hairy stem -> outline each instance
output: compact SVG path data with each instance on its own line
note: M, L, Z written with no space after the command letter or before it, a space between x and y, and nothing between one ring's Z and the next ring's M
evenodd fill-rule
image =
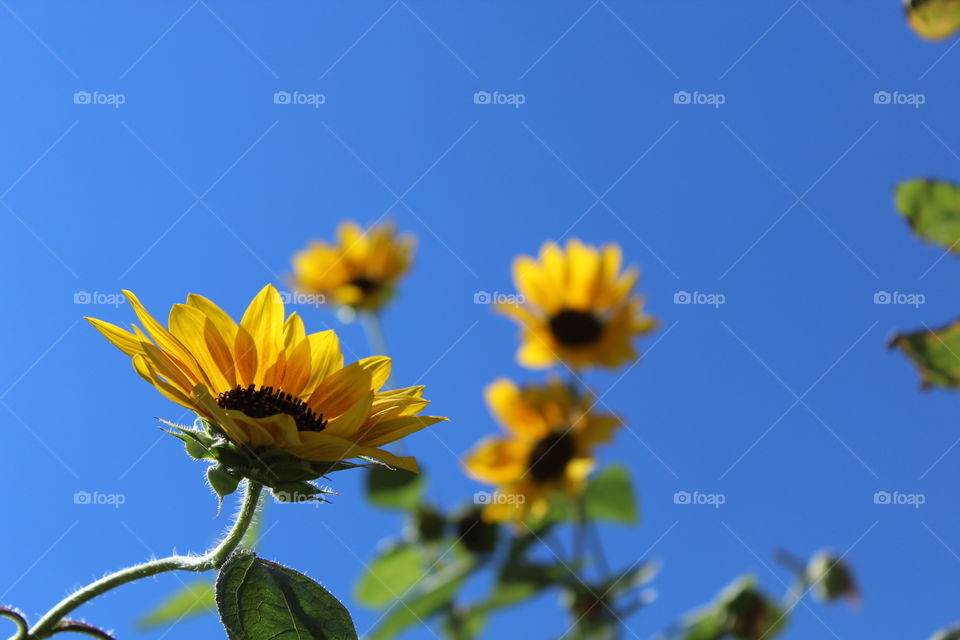
M201 572L220 568L240 543L253 520L259 504L263 485L248 480L241 508L232 527L220 543L209 552L201 556L182 556L176 555L143 563L114 572L76 591L55 606L36 623L27 636L29 640L39 640L50 637L58 623L73 610L94 598L122 585L147 577L174 570Z

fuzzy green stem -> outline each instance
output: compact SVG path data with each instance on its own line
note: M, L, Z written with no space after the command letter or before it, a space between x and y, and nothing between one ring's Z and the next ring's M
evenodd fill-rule
M25 640L28 629L25 619L18 613L14 610L4 607L0 607L0 617L6 618L12 621L16 624L17 628L16 634L9 639L11 640Z
M241 542L255 515L259 504L263 485L248 480L241 508L231 529L216 547L203 556L182 556L176 555L143 563L114 572L78 590L60 602L38 621L26 637L30 640L39 640L50 637L57 624L73 610L100 595L122 585L165 572L179 570L183 571L202 572L220 568Z

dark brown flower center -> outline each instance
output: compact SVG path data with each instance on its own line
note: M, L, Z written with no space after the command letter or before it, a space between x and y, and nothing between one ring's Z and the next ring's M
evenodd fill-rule
M322 414L318 414L302 400L272 387L257 387L252 384L246 387L238 386L217 396L217 404L224 409L241 411L251 418L263 418L283 413L294 418L298 431L322 431L329 421L324 419Z
M568 309L563 309L549 319L550 330L558 342L565 346L572 347L579 347L588 345L597 341L603 333L604 325L593 313Z
M574 440L569 434L553 433L546 436L536 443L531 452L528 461L529 472L536 483L544 483L561 479L565 474L567 466L574 456L575 452Z
M370 296L378 290L380 286L379 282L373 279L362 276L353 279L348 283L351 285L358 288L360 290L364 297Z

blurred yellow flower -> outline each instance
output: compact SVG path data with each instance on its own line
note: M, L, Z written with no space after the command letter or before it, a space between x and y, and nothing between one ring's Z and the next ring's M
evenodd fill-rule
M614 368L639 357L632 345L633 336L653 331L657 321L642 311L643 299L631 293L639 273L634 267L621 272L621 249L613 243L598 248L571 238L564 249L550 241L543 245L538 259L522 255L513 262L513 277L520 297L514 303L497 305L499 310L521 324L522 344L517 355L519 363L533 369L547 368L561 361L576 369L594 365Z
M415 249L415 238L410 234L397 235L395 225L391 223L373 225L365 231L353 221L347 221L338 226L336 244L318 241L294 255L292 262L293 269L292 286L305 294L322 295L330 302L363 310L377 310L390 300L397 282L409 269Z
M498 487L484 509L484 519L491 521L517 520L529 516L540 518L547 512L551 498L558 490L573 498L584 489L588 475L594 467L593 451L596 445L609 441L621 422L616 415L593 411L594 398L589 392L579 394L555 377L545 384L519 387L511 380L500 378L486 388L486 399L492 413L508 435L484 439L470 454L465 462L467 473L479 481Z
M954 35L960 28L960 0L905 0L904 4L910 26L917 34L926 39L934 41L946 39Z
M186 304L173 305L169 318L169 330L152 317L133 293L124 290L145 330L133 325L133 333L101 320L87 318L110 342L132 358L135 370L169 399L217 425L231 442L258 451L279 450L307 461L338 461L362 456L414 471L418 470L413 457L398 457L380 447L446 418L418 415L429 403L422 396L422 386L380 392L390 372L391 360L383 356L372 357L344 366L338 338L332 330L306 335L302 320L295 312L285 319L284 305L277 290L269 284L252 300L239 325L209 299L190 293Z

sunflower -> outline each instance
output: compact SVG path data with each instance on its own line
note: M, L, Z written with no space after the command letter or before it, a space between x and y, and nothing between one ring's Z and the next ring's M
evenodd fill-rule
M307 248L294 255L292 262L293 269L292 284L296 289L306 294L321 295L336 304L366 310L377 310L392 297L396 283L410 267L415 249L415 239L411 234L397 235L393 223L374 225L365 231L353 221L345 221L337 229L337 244L315 241Z
M595 365L613 368L636 359L638 355L631 344L633 336L651 332L656 325L656 320L642 311L643 299L631 293L639 274L634 267L621 272L621 249L613 243L598 249L571 238L564 249L550 241L543 245L538 259L522 255L513 262L513 276L519 295L517 303L497 305L498 310L516 320L522 327L522 344L516 357L523 366L536 369L547 368L561 360L574 369Z
M131 332L101 320L86 318L112 343L131 358L136 371L168 398L210 423L239 451L264 455L282 452L297 460L338 462L359 457L377 460L392 466L417 471L415 458L395 456L381 447L446 418L417 415L428 405L419 386L380 392L390 373L391 359L377 355L345 366L338 339L332 330L306 335L302 320L295 312L285 319L284 305L276 288L267 284L251 302L239 325L209 299L191 293L185 304L177 304L170 310L169 330L151 316L132 292L124 291L144 329L134 325Z
M530 515L537 519L546 514L552 496L559 491L573 498L583 490L587 476L594 467L593 450L596 445L609 441L621 421L615 415L593 411L594 399L590 393L579 393L555 378L542 385L520 386L502 377L487 387L485 394L491 412L509 435L485 439L470 453L465 464L468 474L478 480L498 487L496 498L485 507L484 518L491 521L517 520Z

